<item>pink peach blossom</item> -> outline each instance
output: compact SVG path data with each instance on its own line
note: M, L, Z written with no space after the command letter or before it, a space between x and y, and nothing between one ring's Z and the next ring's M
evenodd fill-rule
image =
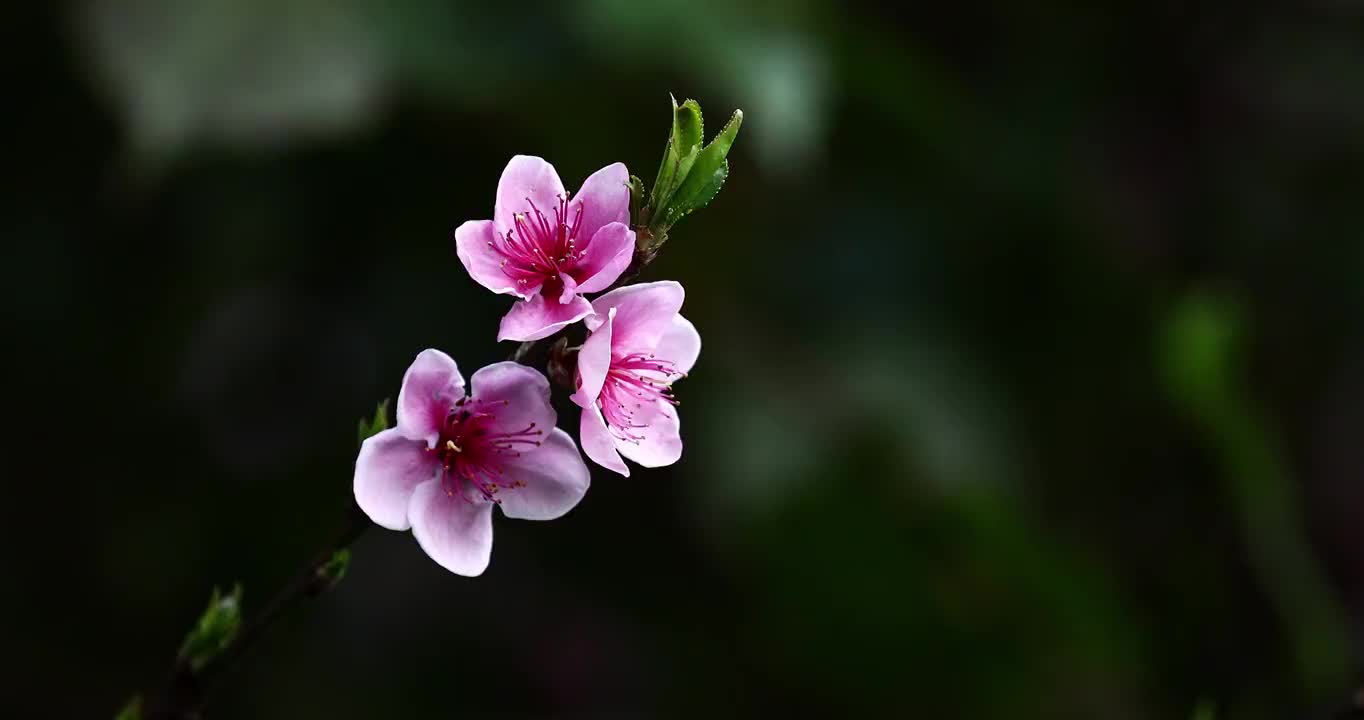
M520 299L501 321L497 340L529 341L544 338L592 313L592 307L582 295L607 289L627 267L633 255L635 234L630 225L629 173L623 163L611 164L588 177L577 194L570 199L552 165L537 156L514 156L502 173L497 189L493 220L466 221L455 232L457 255L474 280L495 293L514 295Z
M692 323L679 314L684 297L682 285L668 281L624 286L592 301L595 314L585 320L591 333L577 355L577 390L571 399L582 408L580 438L585 454L599 465L626 476L630 475L621 455L647 468L674 464L681 455L680 423L670 384L690 370L699 355L700 337Z
M440 350L428 349L420 353L406 372L398 398L395 427L376 434L363 442L355 466L354 491L357 504L377 525L394 530L411 530L425 552L437 563L459 575L478 576L488 566L492 542L491 510L496 504L508 518L550 520L565 514L579 502L589 487L589 472L570 435L555 427L549 383L540 372L514 362L499 362L474 372L469 394L454 361Z

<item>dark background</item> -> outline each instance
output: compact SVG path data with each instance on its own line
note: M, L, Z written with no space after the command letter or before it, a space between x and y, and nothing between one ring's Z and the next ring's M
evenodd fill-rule
M575 0L550 7L343 0L93 0L75 5L33 3L6 24L3 282L10 435L3 605L12 717L110 717L129 695L158 681L213 586L242 581L250 613L328 537L350 493L356 419L396 392L405 366L425 346L448 350L467 373L510 352L492 340L508 301L476 287L454 257L450 231L464 220L490 217L497 176L514 153L540 154L555 164L568 187L614 160L651 181L667 129L668 93L700 99L713 133L733 107L746 111L727 186L710 207L683 222L644 279L679 279L706 345L693 375L679 385L686 453L678 465L625 479L599 471L583 504L552 524L497 520L492 567L475 581L448 574L423 556L410 534L373 531L357 545L350 575L336 591L288 617L217 694L209 718L776 716L1081 718L1232 718L1331 717L1357 687L1364 648L1364 30L1358 3L1141 4L1123 9L1080 3L865 3Z

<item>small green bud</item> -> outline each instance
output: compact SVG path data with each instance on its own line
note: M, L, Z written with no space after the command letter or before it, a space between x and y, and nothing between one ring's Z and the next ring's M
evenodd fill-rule
M362 444L365 440L389 428L387 413L390 399L386 398L377 407L372 420L361 418L358 422L358 442Z
M329 559L316 569L316 575L319 582L317 592L322 592L331 589L344 578L348 570L351 557L349 548L342 548L335 551Z
M237 583L230 594L223 596L215 586L207 608L196 625L187 635L179 652L180 661L188 664L193 671L197 672L228 648L234 640L241 626L241 607L242 587Z

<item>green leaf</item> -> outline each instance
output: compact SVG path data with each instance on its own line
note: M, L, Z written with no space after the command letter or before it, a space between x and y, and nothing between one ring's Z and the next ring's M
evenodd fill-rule
M194 628L187 635L179 652L179 658L197 672L228 648L236 637L241 625L241 607L242 587L237 583L230 594L223 596L215 586L207 607Z
M694 150L699 149L704 138L702 113L698 102L693 99L688 99L679 107L673 97L674 114L673 135L673 142L681 156L690 155Z
M688 99L680 106L671 98L673 110L672 128L652 191L649 206L654 209L656 216L659 209L665 207L674 192L686 176L701 151L701 143L703 139L703 119L698 101Z
M359 443L363 444L366 439L388 428L387 412L390 400L386 397L377 407L372 420L361 418L358 422L357 434Z
M1216 720L1216 709L1214 703L1209 699L1205 698L1199 701L1191 715L1189 720Z
M704 207L712 200L724 183L728 174L727 157L742 123L743 115L741 110L736 110L719 134L699 153L682 183L676 191L666 212L665 222L670 225L695 210Z

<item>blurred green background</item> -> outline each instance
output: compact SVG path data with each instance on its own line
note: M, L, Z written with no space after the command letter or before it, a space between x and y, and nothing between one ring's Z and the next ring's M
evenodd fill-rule
M356 0L95 0L23 6L2 29L10 55L2 271L14 444L4 603L16 717L109 717L131 692L157 682L213 586L242 581L249 613L318 548L349 499L356 419L396 392L404 368L423 347L444 348L469 372L510 352L492 341L507 300L476 287L455 258L450 232L464 220L489 217L498 173L514 153L541 154L570 186L614 160L651 180L668 127L668 92L701 100L712 133L735 106L746 111L727 186L711 206L682 223L643 279L679 279L706 345L694 373L679 386L686 451L679 465L626 479L599 472L583 505L553 524L497 520L493 565L480 580L452 576L427 559L408 534L373 531L357 545L350 575L336 591L288 618L222 687L209 718L745 717L1188 718L1201 702L1224 718L1334 717L1359 681L1364 641L1364 67L1359 5L1341 2L1104 6L1076 3L562 2L549 7Z

